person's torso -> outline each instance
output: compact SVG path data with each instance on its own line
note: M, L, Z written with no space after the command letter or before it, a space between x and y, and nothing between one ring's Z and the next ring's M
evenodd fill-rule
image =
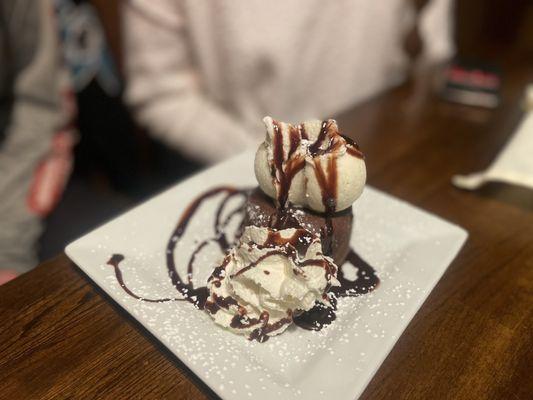
M193 62L200 72L201 84L210 97L241 118L246 125L252 127L259 126L261 116L272 115L279 119L296 122L310 118L323 118L332 115L397 83L402 75L406 60L401 44L404 37L406 0L351 0L324 2L320 0L292 1L247 1L245 6L239 2L212 2L208 0L189 0L182 4L187 32L190 36Z

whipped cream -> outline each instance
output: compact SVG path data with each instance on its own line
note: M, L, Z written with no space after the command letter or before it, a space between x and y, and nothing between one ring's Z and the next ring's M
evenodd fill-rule
M329 257L323 255L320 237L302 229L293 229L275 230L247 225L237 246L231 249L220 266L216 268L208 280L209 295L205 308L217 324L236 333L246 335L251 339L263 341L270 336L280 334L292 323L293 317L304 311L308 311L318 302L331 307L326 293L330 287L340 285L336 278L338 268Z
M336 122L332 119L324 121L316 120L305 122L297 126L273 120L270 116L263 119L267 129L266 140L260 145L255 158L255 174L262 191L277 201L279 207L283 207L287 201L295 205L309 208L319 212L333 212L347 209L361 195L366 181L366 168L363 155L355 143L340 134Z

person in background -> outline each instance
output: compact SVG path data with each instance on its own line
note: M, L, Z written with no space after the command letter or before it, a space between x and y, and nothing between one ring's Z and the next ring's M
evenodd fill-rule
M36 244L42 229L42 220L58 201L70 172L72 163L71 152L74 141L74 131L69 123L73 110L73 102L69 100L67 75L63 68L58 48L53 3L49 0L1 0L0 5L0 285L37 265Z
M234 2L227 1L125 0L123 4L124 65L127 84L125 98L139 123L147 128L152 135L191 158L207 163L216 162L255 144L263 135L261 120L264 115L271 115L281 120L297 122L307 119L330 117L401 82L406 76L412 53L426 63L438 63L453 55L451 16L452 0L391 0L377 1L359 0L333 1L285 0ZM413 38L413 31L421 39L422 47Z

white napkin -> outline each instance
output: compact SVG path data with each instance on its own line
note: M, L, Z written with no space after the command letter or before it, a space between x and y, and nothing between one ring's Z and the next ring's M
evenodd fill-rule
M467 175L456 175L452 177L452 183L459 188L473 190L478 188L488 181L492 181L503 182L533 188L533 112L529 111L523 118L520 125L507 144L492 163L487 170L480 172ZM531 99L530 97L531 91L528 87L528 94L526 98L526 104L530 104Z

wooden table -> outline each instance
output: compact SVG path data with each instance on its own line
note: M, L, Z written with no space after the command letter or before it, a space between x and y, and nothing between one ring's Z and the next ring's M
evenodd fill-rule
M533 397L533 191L492 184L477 192L460 191L450 185L452 174L471 172L484 168L497 153L520 120L520 98L525 84L533 78L531 63L517 60L506 71L502 106L493 112L447 104L427 94L423 84L417 88L407 85L377 98L339 117L341 127L359 141L367 156L369 184L463 226L470 234L467 243L408 327L364 393L363 399L497 399L524 399ZM0 399L41 398L81 398L203 399L214 395L148 333L100 290L62 254L0 289Z

